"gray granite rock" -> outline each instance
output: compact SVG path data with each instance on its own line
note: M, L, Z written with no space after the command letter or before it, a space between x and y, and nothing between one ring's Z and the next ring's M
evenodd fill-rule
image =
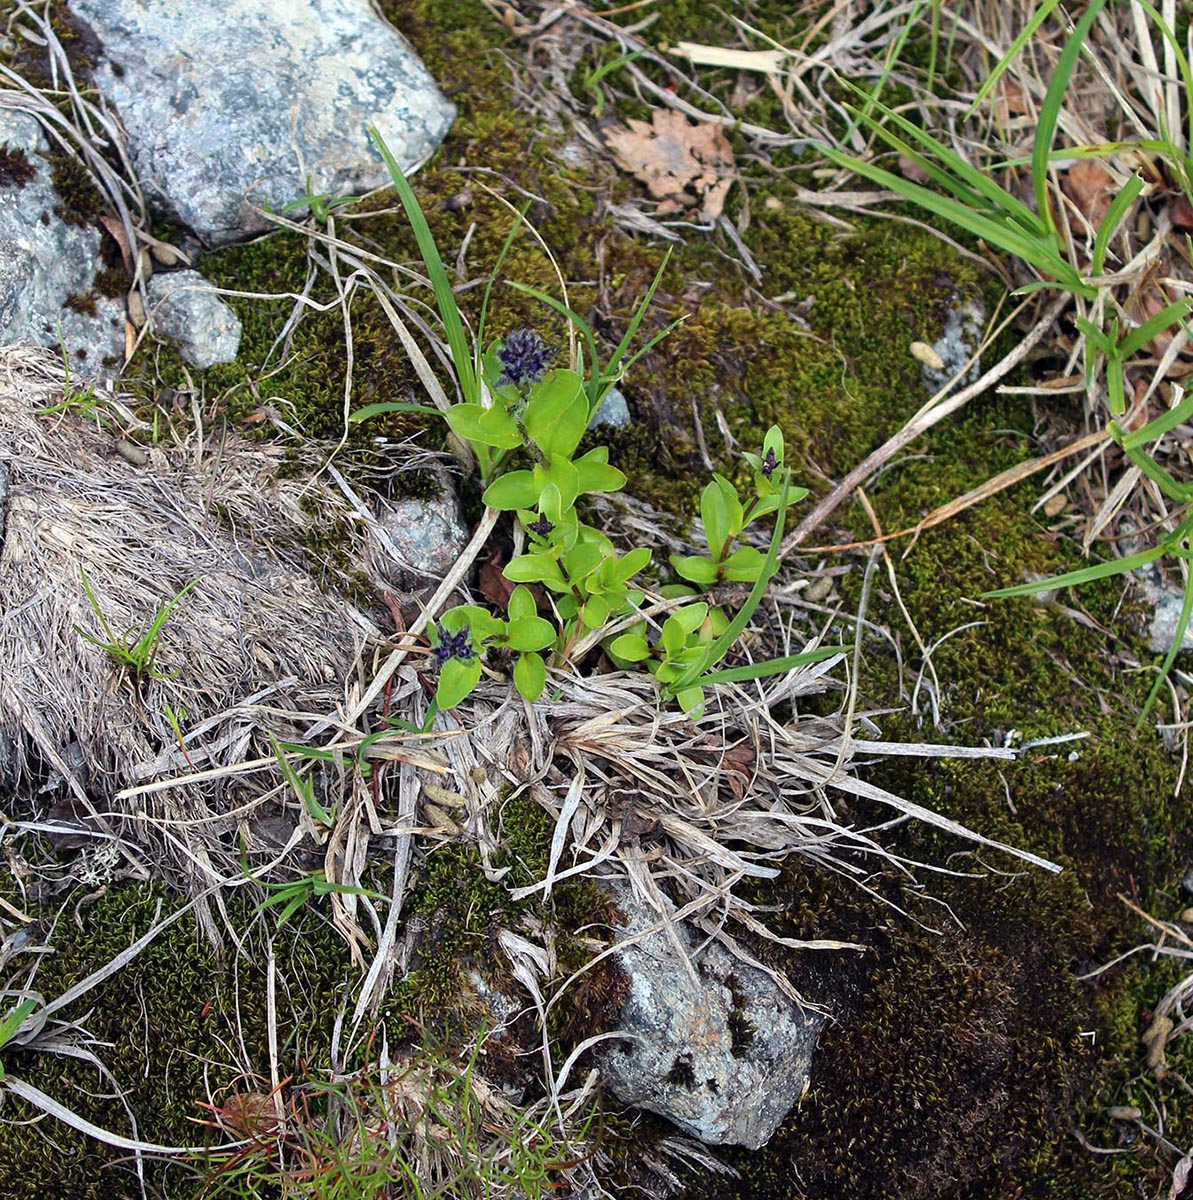
M697 940L681 926L681 934L697 967L698 984L693 982L666 932L654 932L635 944L622 946L616 957L629 976L631 990L617 1026L630 1037L610 1041L597 1062L604 1083L621 1102L661 1114L690 1134L709 1144L737 1144L754 1150L766 1143L807 1087L812 1053L823 1018L794 1004L764 971L745 965L714 941L696 953ZM613 889L625 920L620 932L626 936L640 933L658 919L624 886Z
M220 246L271 227L254 209L266 204L276 211L309 193L339 196L362 192L389 182L387 172L367 137L366 126L376 125L399 163L408 168L432 152L449 129L455 112L403 39L362 0L222 0L218 3L195 3L190 0L69 0L73 13L92 27L103 47L94 79L127 131L133 163L149 198L190 226L208 246Z
M201 369L234 360L240 343L241 324L237 316L199 272L189 269L153 274L147 283L148 311L154 333L176 344L183 358L189 363Z
M631 423L631 416L625 396L618 387L613 387L606 395L600 406L590 422L589 429L604 425L614 428L627 428Z
M929 391L935 393L959 371L980 346L984 330L986 315L984 304L980 298L960 298L948 308L943 333L931 346L943 363L943 367L937 368L927 365L922 368L922 378ZM980 376L980 362L976 361L960 382L966 384L974 381Z
M469 541L469 533L461 518L458 501L450 480L444 477L440 495L432 499L405 498L389 501L379 501L375 525L370 528L370 555L374 577L393 583L396 588L407 588L427 579L441 580L455 564Z
M0 108L0 147L6 147L0 176L0 346L24 341L48 347L65 346L74 374L115 375L124 359L124 303L95 293L96 274L103 266L100 255L101 234L97 229L66 222L57 213L60 203L46 158L49 147L38 121L27 114Z
M1184 602L1184 592L1176 583L1167 579L1159 561L1135 570L1134 574L1147 604L1151 609L1151 616L1147 623L1146 636L1149 647L1153 652L1166 654L1174 644L1177 627ZM1181 647L1183 651L1193 650L1193 621L1185 631Z

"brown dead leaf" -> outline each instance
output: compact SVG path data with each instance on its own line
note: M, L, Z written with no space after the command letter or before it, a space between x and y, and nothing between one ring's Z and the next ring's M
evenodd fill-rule
M123 224L119 219L106 214L100 214L99 221L118 244L121 253L124 269L131 277L134 268L133 255L127 234Z
M682 114L670 109L655 109L651 123L631 119L627 126L616 126L606 131L604 138L618 164L645 184L652 197L660 201L659 214L671 214L698 207L701 221L714 221L721 215L726 197L735 177L733 151L721 127L710 123L692 123Z
M1172 223L1175 228L1185 231L1193 231L1193 206L1184 194L1180 192L1169 207L1169 212Z
M927 170L914 160L907 156L900 154L897 159L900 172L904 177L916 183L925 184L930 183L931 177Z
M1095 159L1081 159L1061 175L1061 187L1094 229L1099 228L1116 193L1113 177L1105 167Z
M1004 74L999 79L995 89L996 106L1000 122L1007 123L1011 118L1027 116L1028 110L1023 91L1019 84Z

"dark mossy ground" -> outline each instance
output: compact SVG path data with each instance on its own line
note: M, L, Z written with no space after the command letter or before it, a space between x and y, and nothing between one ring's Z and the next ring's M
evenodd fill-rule
M773 924L791 937L840 937L867 943L866 955L796 955L783 963L837 1014L821 1041L808 1094L765 1151L727 1155L742 1173L740 1184L712 1184L708 1196L838 1198L1146 1197L1162 1192L1172 1165L1145 1137L1126 1155L1089 1154L1074 1135L1118 1149L1128 1131L1104 1116L1108 1104L1165 1102L1168 1137L1186 1145L1193 1116L1177 1085L1161 1089L1146 1071L1139 1037L1175 968L1140 958L1086 982L1077 977L1149 936L1119 895L1166 919L1182 910L1179 882L1190 861L1187 800L1173 796L1178 764L1152 729L1133 730L1154 665L1128 634L1113 582L1060 599L1091 618L1027 600L981 602L982 592L1078 564L1064 533L1027 514L1035 494L1024 486L921 536L905 559L893 549L899 594L925 645L975 621L934 650L940 727L921 684L918 717L907 709L923 659L880 564L868 615L900 642L904 672L883 640L867 641L862 692L887 738L1002 745L1014 729L1026 740L1087 730L1088 740L1029 752L1017 763L911 762L869 768L872 780L985 833L1061 862L1057 877L910 824L883 836L899 854L960 875L917 869L918 884L874 862L869 894L837 876L796 863L760 902L778 905ZM844 236L800 209L792 194L792 157L752 158L737 138L743 180L728 207L764 276L756 285L719 232L685 231L642 330L645 337L686 318L624 381L635 427L607 439L633 493L686 521L706 475L700 444L727 474L739 470L716 417L748 449L772 421L784 428L801 481L819 494L900 426L927 398L909 343L938 337L944 308L959 295L1000 299L994 281L925 230L876 219ZM516 106L506 54L521 64L523 49L478 0L383 0L461 111L445 149L417 175L416 189L450 269L471 230L459 284L484 282L510 227L511 213L487 188L520 206L559 260L571 303L613 347L653 278L665 247L616 228L608 208L640 192L599 158L577 167L560 153L569 136ZM215 964L181 929L108 984L87 1026L116 1045L104 1055L136 1107L143 1137L190 1141L207 1058L226 1064L233 1000L243 1008L249 1056L263 1069L260 967ZM233 300L245 326L241 358L196 380L211 412L242 428L262 404L280 404L310 436L337 439L342 429L344 354L340 312L305 317L283 364L271 353L292 305ZM867 490L883 528L896 530L1037 451L1035 416L1023 400L985 397L926 437ZM407 1014L455 995L455 960L487 972L490 928L509 915L500 886L484 884L470 855L448 847L428 857L409 911L433 928L440 955L423 960L395 1001ZM43 1122L52 1144L15 1125L0 1130L0 1195L105 1195L132 1195L129 1177L95 1170L112 1157ZM302 1031L286 1061L325 1066L326 1023L353 974L334 936L312 915L288 1028ZM50 996L146 927L151 898L120 891L85 909L78 939L62 923L37 984ZM422 398L417 380L380 308L361 293L352 309L356 361L351 405ZM306 273L306 239L286 233L213 256L200 265L212 280L238 290L299 291ZM729 44L724 15L706 0L672 0L649 36ZM337 215L338 231L401 262L416 262L413 239L397 214ZM513 288L496 289L491 334L531 324L562 345L560 322ZM133 382L147 400L191 382L165 350L136 363ZM504 275L557 294L553 267L529 237L519 237ZM70 1089L62 1059L5 1054L5 1066L53 1092ZM790 5L752 5L751 20L781 41L798 35ZM874 535L869 518L853 505L816 539L845 542ZM516 854L531 861L550 832L528 815L509 821ZM411 433L419 422L402 415L356 429L352 446ZM579 893L558 918L565 931L604 915ZM853 568L837 586L846 613L859 601L862 561L842 556ZM777 105L758 91L744 116L779 128ZM583 96L583 73L610 57L595 45L577 66L572 91ZM190 1197L196 1186L174 1166L162 1195ZM88 1112L123 1131L120 1106L104 1102ZM843 804L842 813L867 826L885 814ZM460 291L465 314L476 319L482 287Z

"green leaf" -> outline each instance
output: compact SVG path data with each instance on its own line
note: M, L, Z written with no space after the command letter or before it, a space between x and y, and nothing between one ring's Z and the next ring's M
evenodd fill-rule
M440 670L436 693L436 701L441 711L453 708L464 700L472 691L480 680L482 669L478 659L464 660L453 658L447 661Z
M500 511L512 511L518 509L535 507L541 491L536 487L534 476L530 470L518 470L501 475L488 486L483 495L483 502L488 506Z
M545 552L526 554L514 558L503 570L504 577L514 583L542 582L559 590L568 590L568 584L554 555Z
M741 546L723 563L723 575L726 580L737 582L752 582L757 579L765 563L765 556L754 546Z
M651 558L651 551L645 547L638 547L626 553L621 559L610 560L610 575L618 584L623 585L629 581L632 577L648 566Z
M533 702L539 698L544 688L546 679L546 668L542 657L536 653L525 653L520 655L514 669L513 677L515 685L520 695L529 702Z
M716 582L718 575L718 566L705 557L670 555L670 563L680 577L701 586L709 586Z
M707 603L700 602L695 604L683 606L672 613L669 619L676 622L686 635L690 635L700 628L708 615L709 607Z
M698 720L703 715L704 699L704 688L698 685L679 690L676 694L676 698L684 712L693 720Z
M495 447L501 449L513 449L523 445L523 438L512 418L502 410L496 408L486 409L480 405L468 404L455 404L444 415L449 427L461 438L471 443Z
M511 620L508 627L507 642L510 648L520 651L536 651L544 649L554 643L557 637L557 631L548 621L537 616L529 616Z
M511 621L524 618L537 616L537 606L533 595L529 589L523 586L514 587L508 602L507 609Z
M579 477L577 467L569 459L553 454L547 466L538 465L534 468L533 475L539 495L549 484L554 483L559 489L562 509L567 510L574 506L579 490Z
M438 623L449 633L457 633L467 627L470 631L472 641L476 647L487 638L498 635L502 630L505 624L486 609L475 605L458 605L444 612ZM438 630L432 625L431 636L434 644L438 645Z
M561 563L568 579L574 584L579 583L599 567L606 557L599 545L591 542L582 541L562 556Z
M668 658L673 658L684 649L689 631L685 629L684 624L673 615L664 622L661 633L660 643Z
M610 599L602 595L590 595L580 609L580 619L588 629L598 629L607 623L612 607Z
M588 452L574 463L578 473L578 489L583 494L601 493L614 493L623 489L627 481L623 472L607 464L607 448L602 446ZM597 457L599 451L604 457Z
M711 558L718 562L724 558L731 537L740 532L743 513L736 491L731 483L718 474L714 474L713 480L703 489L701 497L701 516L704 526L705 536Z
M649 658L651 654L651 649L645 637L640 634L630 633L625 633L613 639L608 648L610 655L628 662L639 662Z
M585 431L588 422L587 401L580 376L569 370L558 370L548 373L532 390L523 416L527 434L545 456L559 455L570 459Z

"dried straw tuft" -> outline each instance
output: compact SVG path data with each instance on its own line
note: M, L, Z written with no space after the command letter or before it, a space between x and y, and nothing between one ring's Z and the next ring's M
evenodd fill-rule
M7 474L6 520L0 527L0 763L10 784L40 785L56 772L93 822L154 854L155 865L186 876L195 891L236 870L235 837L250 808L267 799L242 776L218 771L270 753L267 732L293 740L317 716L337 709L367 643L381 637L371 620L346 601L316 586L303 544L310 527L346 518L343 504L321 487L277 478L285 451L228 434L204 440L201 431L176 448L132 447L119 436L119 402L102 395L88 416L44 412L62 401L61 365L48 353L20 347L0 351L0 478ZM189 586L162 628L150 671L135 677L83 634L106 641L102 625L86 594L83 576L112 632L136 642L163 606ZM214 776L124 803L115 801L120 789L154 779L200 772Z

